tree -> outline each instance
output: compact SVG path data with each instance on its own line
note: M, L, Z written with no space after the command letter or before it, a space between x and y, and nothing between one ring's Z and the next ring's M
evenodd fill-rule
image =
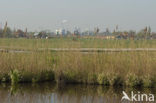
M3 37L12 37L13 36L12 31L9 27L7 27L5 32L3 32Z
M2 37L7 37L5 35L7 31L7 22L6 22L3 30L3 34Z
M148 30L148 34L150 37L151 33L151 27L149 25Z
M94 33L95 35L99 33L100 29L98 27L94 29Z
M0 37L3 37L3 31L4 30L0 29Z
M132 30L131 29L128 33L129 38L130 38L134 39L136 35L136 32Z
M16 37L25 37L25 33L20 29L18 29L16 33Z
M106 33L109 33L110 32L108 28L106 28Z
M151 32L152 31L148 29L150 28L146 27L137 34L138 38L144 39L142 38L146 39L151 35L147 32Z

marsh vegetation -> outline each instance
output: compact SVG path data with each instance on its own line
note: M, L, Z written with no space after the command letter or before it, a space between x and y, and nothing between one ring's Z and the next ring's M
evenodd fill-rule
M129 86L133 87L137 86L150 87L156 87L156 52L150 52L146 51L138 52L102 52L98 53L98 52L93 53L71 52L52 52L47 49L41 52L36 51L37 48L74 48L72 47L79 48L138 48L156 48L156 41L150 41L144 40L139 41L131 40L111 40L89 39L81 39L74 41L70 38L57 38L48 40L36 39L35 40L29 39L0 39L0 47L9 49L13 48L22 49L30 49L34 52L26 53L14 53L0 52L0 82L10 82L13 84L24 82L31 82L33 83L38 82L53 81L59 83L67 83L98 84L102 85L123 86Z

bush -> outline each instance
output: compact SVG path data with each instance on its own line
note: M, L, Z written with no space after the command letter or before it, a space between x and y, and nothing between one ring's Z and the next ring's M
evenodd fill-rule
M143 80L143 86L146 87L151 87L152 83L151 78L149 76L145 76Z
M62 71L58 71L56 72L55 73L55 80L58 84L62 84L66 83L65 76L63 72Z
M20 82L32 82L32 79L34 75L32 72L23 71L22 73L21 71L21 78Z
M131 74L129 75L128 76L126 83L127 82L126 84L129 86L134 87L139 87L143 86L143 82L142 78L137 76L133 74L132 76Z
M10 80L10 78L8 74L2 74L0 78L0 82L9 82Z
M77 83L78 82L77 78L78 80L77 75L75 72L69 71L71 72L67 72L66 71L65 76L64 78L67 83Z
M88 83L91 84L98 84L97 79L97 75L95 74L89 74L88 77Z
M154 76L150 78L151 82L150 87L154 88L155 86L156 88L156 76Z
M55 78L54 73L52 70L45 70L47 71L43 71L38 73L34 73L34 75L32 77L32 81L33 83L38 82L50 81L54 81L54 76Z
M20 80L20 74L18 70L16 69L10 71L10 75L11 83L13 84L17 84Z
M106 86L110 85L110 83L107 76L102 73L98 75L98 82L99 84L106 85Z
M125 83L124 82L123 78L119 76L115 76L114 75L112 85L115 86L113 87L124 86Z

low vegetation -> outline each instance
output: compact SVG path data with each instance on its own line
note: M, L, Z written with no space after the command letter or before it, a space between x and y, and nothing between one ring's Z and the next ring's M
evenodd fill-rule
M71 37L67 38L63 37L61 38L43 39L33 39L15 38L0 38L0 48L13 49L23 49L21 50L29 49L46 48L156 48L156 40L123 40L125 39L119 40L105 40L98 38L82 38L76 39L76 40Z

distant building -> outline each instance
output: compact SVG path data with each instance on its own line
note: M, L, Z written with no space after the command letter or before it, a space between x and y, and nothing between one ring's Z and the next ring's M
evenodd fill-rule
M156 39L156 33L152 33L151 35L151 39Z
M33 36L36 38L38 37L39 33L37 32L35 32Z
M103 33L99 33L98 36L99 38L106 39L115 39L116 38L114 34L109 32L101 32Z
M65 29L57 29L56 31L56 35L63 35L63 36L67 34Z
M38 32L34 33L34 37L37 38L47 38L48 36L46 32L44 31L40 31L42 32Z
M18 37L26 37L26 33L23 31L19 29L15 32L15 36Z
M57 35L55 34L57 33L52 32L48 33L49 38L50 37L53 37Z
M56 35L59 35L59 30L56 30Z
M96 33L93 31L85 31L81 33L83 34L81 35L88 36L92 36Z
M66 35L66 30L64 29L63 28L61 32L63 36Z
M76 27L74 31L74 35L76 36L80 36L81 35L80 28Z

